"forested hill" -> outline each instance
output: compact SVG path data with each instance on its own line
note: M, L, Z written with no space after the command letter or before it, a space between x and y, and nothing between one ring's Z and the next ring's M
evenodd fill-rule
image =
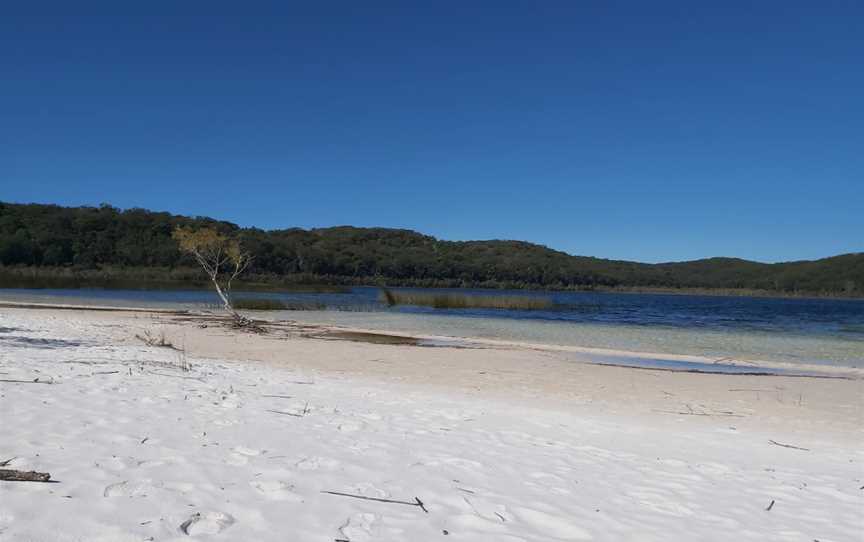
M189 279L197 276L194 262L179 252L170 234L177 225L208 225L240 237L245 247L255 255L251 278L266 282L317 282L339 284L370 284L574 289L609 288L685 288L762 290L780 293L825 294L864 296L864 253L848 254L819 260L768 264L729 258L715 258L686 262L650 264L574 256L539 245L518 241L445 241L408 230L373 228L338 227L308 230L294 229L268 231L240 228L234 224L201 217L192 218L138 209L122 211L109 206L68 208L53 205L0 203L0 281L16 274L72 276L76 274L106 277L145 277L151 279Z

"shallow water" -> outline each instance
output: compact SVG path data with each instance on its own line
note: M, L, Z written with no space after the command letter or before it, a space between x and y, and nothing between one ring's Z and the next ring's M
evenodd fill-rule
M547 344L615 349L651 353L696 355L710 358L818 364L864 368L864 302L857 300L721 297L679 295L536 292L501 292L510 295L548 295L557 304L554 310L435 309L423 307L387 308L377 301L377 288L356 288L346 294L294 293L237 293L241 297L274 298L289 302L322 302L331 309L323 311L283 311L257 314L267 317L383 330L463 337L476 337ZM211 292L196 290L48 290L0 289L0 300L178 308L200 308L215 304L218 300ZM498 292L482 291L485 296Z

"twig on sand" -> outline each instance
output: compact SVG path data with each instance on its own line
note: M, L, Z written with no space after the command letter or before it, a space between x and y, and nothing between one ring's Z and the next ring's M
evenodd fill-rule
M98 371L91 374L95 375L113 374L117 374L121 371L117 370L113 370L115 371Z
M51 477L50 473L41 473L33 471L23 471L11 469L0 469L0 480L7 481L34 482L50 482Z
M740 388L738 389L730 389L727 391L734 392L770 392L775 390L761 389L748 389Z
M305 417L306 414L310 412L308 400L304 406L302 411L300 413L283 411L277 410L267 409L267 412L269 412L297 417ZM286 398L289 396L285 396Z
M50 385L55 383L52 381L39 380L39 378L32 380L27 380L5 379L0 379L0 382L13 383L24 383L41 384L45 384Z
M15 459L17 459L17 457L13 457L3 461L0 461L0 466L4 467L8 465Z
M734 413L730 411L710 412L696 412L692 410L688 412L680 411L676 411L656 409L652 409L653 412L658 412L663 413L683 415L702 416L710 416L733 417L745 417L745 415L739 414Z
M275 398L279 398L288 399L293 398L293 396L287 395L279 395L263 394L265 395L261 395L261 397Z
M771 511L775 503L775 500L772 500L766 509L766 511Z
M149 374L183 379L199 381L199 382L205 382L203 378L187 376L179 375L175 375L164 373L152 371L143 371Z
M415 497L414 502L380 498L370 497L360 495L329 491L322 491L322 493L340 496L355 498L365 500L387 503L400 504L420 507L425 513L429 513L424 504L419 498Z
M296 417L303 417L303 415L301 414L283 411L275 410L268 409L267 412L268 412Z
M787 448L805 451L810 451L810 449L805 448L787 444L780 443L776 441L772 440L769 439L768 443L786 448Z

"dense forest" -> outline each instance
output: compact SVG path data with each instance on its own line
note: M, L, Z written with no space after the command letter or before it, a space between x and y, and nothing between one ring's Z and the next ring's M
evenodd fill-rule
M177 225L210 226L238 237L255 258L247 280L275 285L308 283L570 289L695 289L760 291L777 293L864 296L864 252L816 260L767 264L731 258L715 258L686 262L650 264L575 256L527 242L498 240L457 242L446 241L407 230L345 226L307 230L297 228L265 231L202 217L186 217L140 209L120 210L110 206L69 208L53 205L0 203L0 286L11 285L14 277L89 277L99 279L132 278L139 280L194 280L201 277L192 259L180 253L170 234Z

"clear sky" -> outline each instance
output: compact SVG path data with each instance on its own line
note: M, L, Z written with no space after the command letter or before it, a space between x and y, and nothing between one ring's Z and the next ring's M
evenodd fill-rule
M665 2L629 2L357 2L257 3L179 2L142 4L136 13L119 13L127 3L104 3L102 13L83 4L38 5L39 13L15 15L7 5L0 25L0 200L76 205L101 203L215 217L265 229L341 225L405 227L447 239L513 238L537 242L575 254L646 261L669 261L721 255L768 261L812 258L864 250L864 1Z

